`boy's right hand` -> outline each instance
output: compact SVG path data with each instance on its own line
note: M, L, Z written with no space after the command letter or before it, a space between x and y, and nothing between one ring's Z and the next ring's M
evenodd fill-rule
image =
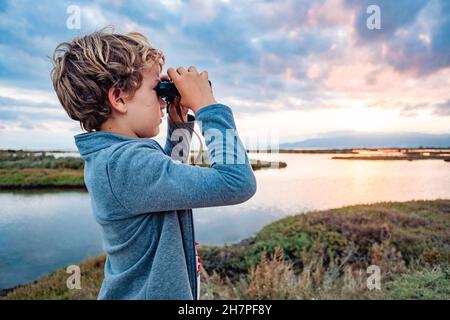
M208 75L207 71L204 71L199 74L194 66L190 66L187 71L181 66L176 69L168 68L167 73L174 83L181 96L180 104L185 107L191 109L194 113L203 107L208 105L217 103L213 95L212 89L208 81Z

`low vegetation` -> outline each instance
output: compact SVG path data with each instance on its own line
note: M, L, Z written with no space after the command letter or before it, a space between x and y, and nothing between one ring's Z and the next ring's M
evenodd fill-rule
M221 246L199 246L199 253L203 262L201 291L202 299L450 299L450 200L439 199L432 201L385 202L367 205L357 205L291 216L279 220L266 226L253 237L236 244ZM82 263L82 290L67 290L66 285L67 273L62 269L32 284L19 287L7 294L3 299L92 299L96 297L102 278L104 255ZM380 270L381 290L369 290L367 284L368 275L367 268L375 264Z

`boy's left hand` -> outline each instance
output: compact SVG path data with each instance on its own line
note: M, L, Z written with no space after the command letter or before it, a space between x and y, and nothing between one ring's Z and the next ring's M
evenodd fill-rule
M180 98L176 96L173 103L167 107L170 115L170 118L175 124L186 123L188 119L188 114L189 108L183 107L180 103Z
M188 121L188 114L189 108L182 106L180 102L180 98L176 97L171 105L167 106L167 110L170 116L170 119L177 125L181 124L179 123L184 123ZM163 75L162 77L161 75L161 81L171 80L170 79L167 75Z

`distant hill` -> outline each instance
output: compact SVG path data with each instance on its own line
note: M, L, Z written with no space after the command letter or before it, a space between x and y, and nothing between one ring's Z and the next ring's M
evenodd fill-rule
M435 134L413 133L373 133L345 132L341 133L328 133L318 137L291 143L284 143L280 144L280 149L307 148L407 148L430 147L434 147L443 148L450 147L450 134Z

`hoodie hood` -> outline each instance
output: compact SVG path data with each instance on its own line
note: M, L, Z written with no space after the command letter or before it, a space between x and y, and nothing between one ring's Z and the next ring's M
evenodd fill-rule
M132 138L114 133L110 132L100 131L96 131L92 132L88 132L80 134L74 136L75 143L77 147L80 154L81 158L86 159L89 155L110 147L111 146L118 143L125 143L125 142L150 140L151 139L139 138Z

